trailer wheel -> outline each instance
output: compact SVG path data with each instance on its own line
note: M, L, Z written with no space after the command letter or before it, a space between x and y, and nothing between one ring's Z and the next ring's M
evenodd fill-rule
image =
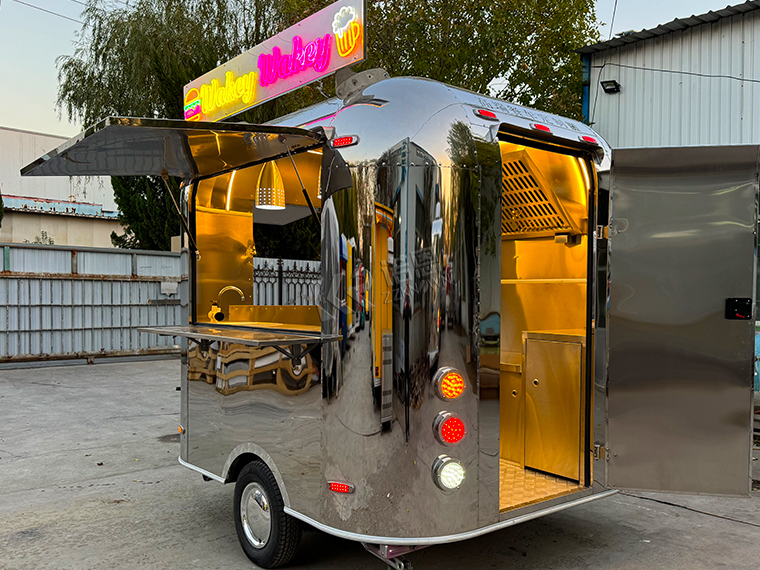
M237 478L234 495L234 514L236 531L242 548L249 559L258 566L265 568L275 568L287 564L294 556L300 543L301 535L301 523L284 512L284 503L275 478L270 469L259 459L244 466Z

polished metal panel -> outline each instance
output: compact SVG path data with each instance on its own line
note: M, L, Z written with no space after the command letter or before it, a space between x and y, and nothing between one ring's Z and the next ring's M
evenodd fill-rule
M581 468L581 422L582 390L584 367L585 334L562 334L559 330L548 333L524 332L525 360L525 389L526 398L525 411L525 466L576 481L580 480Z
M579 506L599 499L611 497L619 492L615 490L608 490L592 494L590 490L574 493L571 497L551 500L518 510L518 514L503 515L498 522L480 527L471 531L450 535L441 535L432 537L416 536L399 537L389 536L375 536L340 530L324 524L288 507L284 509L286 513L328 534L349 540L365 543L388 545L399 545L424 546L449 543L472 539L483 535L568 509L575 506Z
M242 345L256 347L269 347L278 346L285 347L303 344L315 344L340 340L340 335L323 335L318 333L289 331L254 330L250 328L241 328L225 327L215 328L207 326L189 325L191 326L157 327L144 327L138 328L138 332L149 332L166 336L175 336L193 339L201 339L219 342L230 342Z
M727 297L755 297L758 146L639 149L625 149L614 152L610 238L610 304L608 318L608 343L609 483L611 487L701 493L749 494L750 488L751 411L754 334L754 321L725 320L723 316Z
M286 146L293 152L323 145L323 134L293 128L235 123L214 123L161 119L108 117L20 170L23 176L45 176L58 175L81 176L111 175L116 176L151 175L169 175L186 179L213 175L246 165L288 155Z
M306 355L303 364L296 363L273 347L252 347L239 342L215 341L204 347L190 339L188 348L187 407L186 433L184 437L187 443L185 461L229 481L237 459L245 461L257 457L265 461L275 475L281 488L285 504L309 516L319 516L321 481L321 383L317 365L319 349L302 348Z
M500 208L502 181L499 129L526 128L534 121L550 124L558 142L577 144L580 134L594 135L587 125L425 80L399 77L365 87L356 104L342 105L333 99L280 120L285 125L326 128L336 136L357 135L360 143L340 149L323 149L317 186L316 163L305 170L308 194L320 189L321 249L320 332L297 337L306 359L299 365L273 346L254 346L225 327L207 338L189 335L184 393L187 400L182 460L230 482L241 462L259 456L277 477L289 513L333 534L380 544L430 544L472 537L592 499L588 489L515 509L510 515L499 513L499 389L501 369L502 279L527 279L523 286L549 294L567 290L563 303L586 291L585 274L559 277L570 283L528 283L557 276L501 275L502 246ZM198 326L223 288L234 284L247 299L241 303L228 291L219 307L243 320L248 313L253 252L249 229L258 212L246 217L256 165L249 170L223 174L194 185L188 216L208 229L205 249L199 242L201 260L190 265L192 326ZM446 494L431 477L435 460L444 453L462 463L467 473L461 488ZM455 448L439 443L431 428L434 418L445 409L466 423L467 435ZM444 366L458 370L467 388L457 400L445 401L436 394L430 379ZM572 194L579 184L552 188L576 226L584 229L582 201ZM572 265L588 242L554 244L559 264ZM353 484L355 493L338 495L327 488L330 480ZM473 114L473 108L493 109L500 121L497 127ZM542 250L527 248L518 267L534 267L525 259L542 255ZM582 309L552 324L550 328L568 328ZM504 362L510 372L519 374L520 360ZM215 244L229 221L230 240ZM254 331L274 334L280 341L294 331ZM384 362L383 340L391 344L389 363ZM374 396L378 372L384 394ZM392 416L384 415L383 403L389 403ZM521 355L519 333L513 353ZM525 320L519 313L510 322ZM388 374L374 368L386 365Z

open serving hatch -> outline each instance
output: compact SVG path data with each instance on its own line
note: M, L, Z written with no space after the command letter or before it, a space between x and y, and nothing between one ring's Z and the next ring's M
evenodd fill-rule
M254 293L254 262L253 223L282 226L311 215L309 202L318 203L322 154L327 138L321 128L310 130L288 127L234 123L189 122L180 120L109 117L23 168L21 176L173 176L183 179L188 220L186 226L193 244L202 244L198 249L201 256L190 256L191 290L191 326L140 328L142 332L189 338L206 343L214 340L256 347L273 347L297 357L301 350L341 338L322 334L318 305L285 306L281 299L278 306L261 306ZM259 210L260 172L265 165L281 170L284 183L285 203L281 212Z
M312 131L296 128L238 123L216 123L161 119L108 117L20 170L22 176L94 176L103 175L118 176L169 175L188 180L211 177L259 163L287 156L288 150L293 154L323 146L326 138L322 131Z

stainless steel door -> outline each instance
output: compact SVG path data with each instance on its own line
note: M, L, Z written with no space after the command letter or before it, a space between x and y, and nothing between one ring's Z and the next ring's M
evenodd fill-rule
M727 298L748 298L754 302L757 207L757 146L641 149L624 149L613 152L609 271L607 483L610 487L697 493L746 494L750 493L750 468L754 315L744 321L726 319ZM596 469L604 468L605 461L596 461Z

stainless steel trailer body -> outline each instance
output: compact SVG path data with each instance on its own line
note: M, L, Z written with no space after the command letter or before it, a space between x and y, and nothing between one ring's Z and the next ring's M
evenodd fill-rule
M190 305L189 326L150 330L188 339L183 361L181 463L219 482L238 482L236 516L241 543L251 557L282 538L273 521L298 519L337 536L368 543L375 554L388 560L411 548L469 538L613 493L616 488L749 494L758 147L612 150L586 125L423 79L395 77L264 125L110 119L24 170L26 174L171 174L185 179L183 200L190 231ZM254 306L251 288L256 224L282 225L311 216L310 203L320 210L322 286L319 306ZM274 489L250 475L252 462L271 473Z

